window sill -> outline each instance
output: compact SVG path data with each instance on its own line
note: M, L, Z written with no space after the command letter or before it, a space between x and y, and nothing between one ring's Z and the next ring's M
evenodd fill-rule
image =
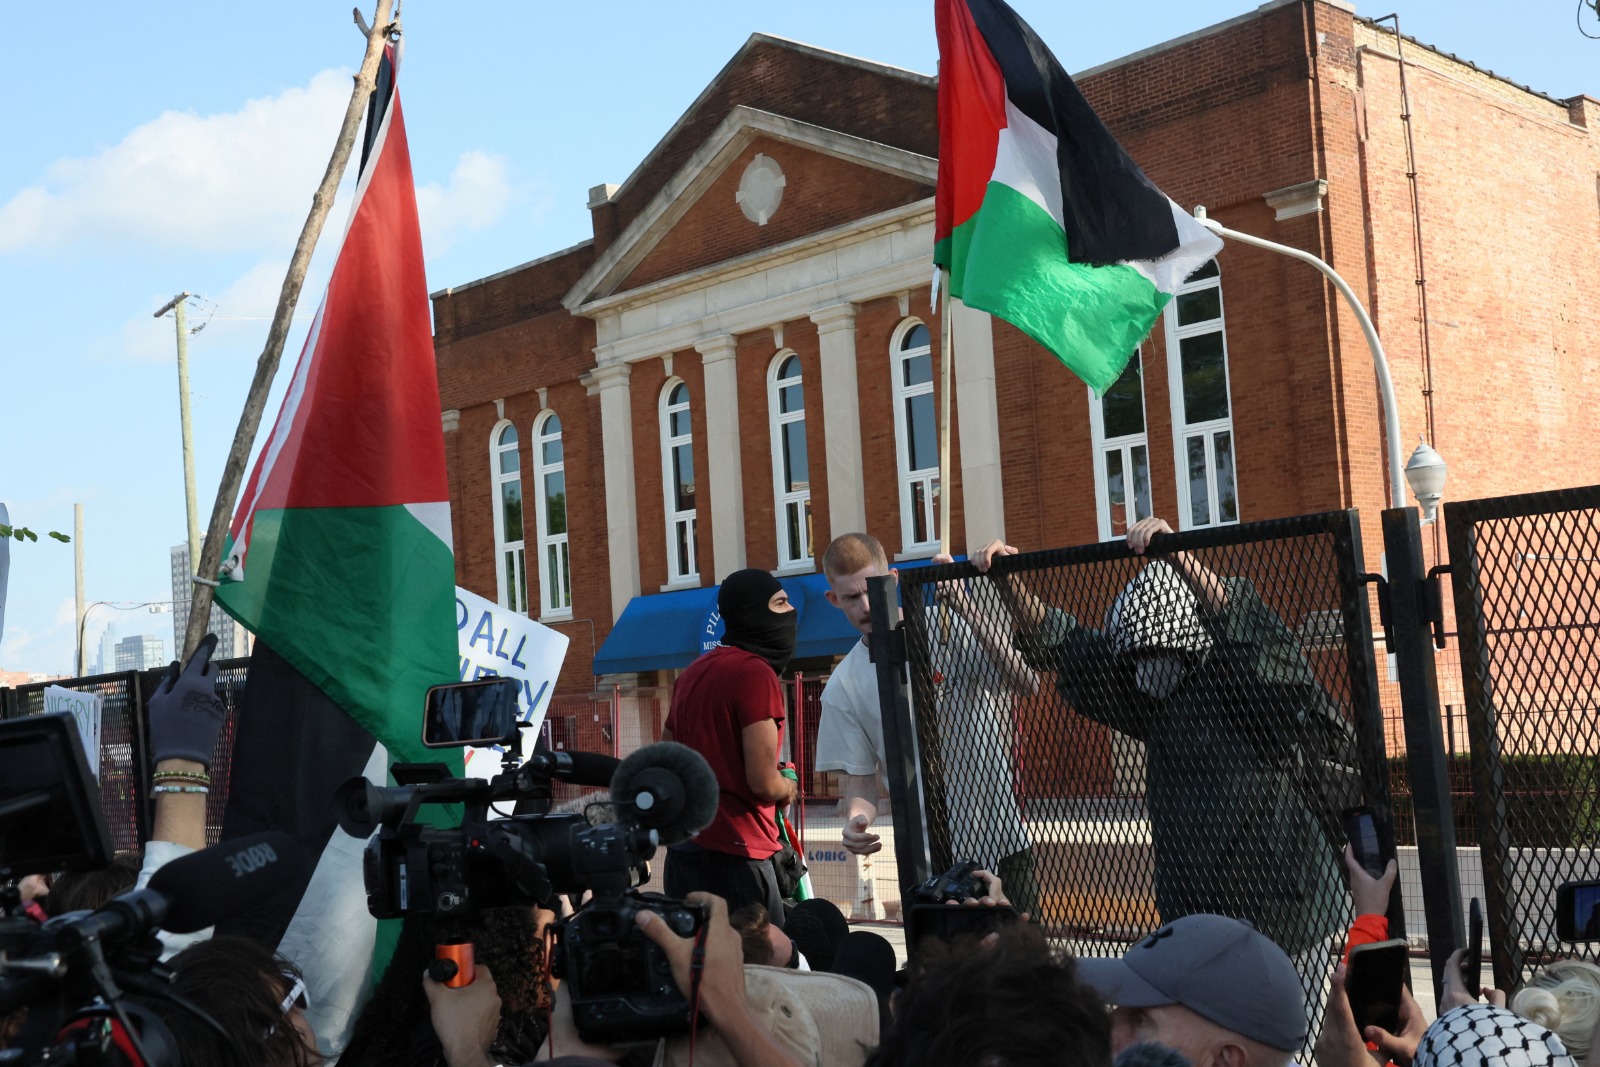
M938 554L939 550L937 544L924 547L914 547L908 550L894 555L891 562L901 562L928 559Z
M809 559L802 562L786 565L777 569L772 573L779 576L791 576L816 573L818 569L814 560Z
M670 582L659 587L659 592L671 592L702 587L699 575L694 576Z
M541 623L562 622L571 621L573 617L573 611L569 608L561 611L549 612L540 615L536 621Z

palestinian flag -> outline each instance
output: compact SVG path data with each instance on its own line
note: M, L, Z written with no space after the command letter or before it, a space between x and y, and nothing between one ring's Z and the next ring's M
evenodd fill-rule
M225 835L271 826L297 835L315 866L304 892L273 905L292 914L252 918L307 972L316 1030L327 1052L341 1049L373 960L374 923L365 913L360 861L362 843L331 827L331 796L343 779L367 766L382 774L384 753L400 761L434 761L444 754L421 747L422 704L427 687L456 680L458 671L454 573L447 477L427 291L410 160L395 79L399 56L393 45L386 51L368 113L355 204L327 287L280 411L234 514L216 601L261 639L246 692L279 696L277 701L252 699L232 758L237 776L224 819Z
M1050 51L1003 0L934 0L940 56L938 98L940 134L934 262L949 274L949 294L1012 323L1044 346L1100 394L1113 384L1179 285L1220 250L1222 242L1158 190L1109 133Z

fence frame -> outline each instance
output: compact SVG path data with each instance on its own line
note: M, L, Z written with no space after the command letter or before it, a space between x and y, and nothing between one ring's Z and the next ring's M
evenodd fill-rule
M1509 895L1512 844L1508 825L1504 767L1484 609L1485 587L1478 544L1480 523L1600 509L1600 485L1592 486L1448 503L1442 507L1452 576L1474 787L1485 888L1486 918L1496 987L1511 990L1520 985L1527 959L1520 911Z

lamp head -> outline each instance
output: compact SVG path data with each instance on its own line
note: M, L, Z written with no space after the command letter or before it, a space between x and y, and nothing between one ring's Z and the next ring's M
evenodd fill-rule
M1419 444L1406 464L1405 471L1406 480L1422 510L1422 523L1427 524L1435 521L1447 478L1447 465L1441 456L1424 441L1419 440Z

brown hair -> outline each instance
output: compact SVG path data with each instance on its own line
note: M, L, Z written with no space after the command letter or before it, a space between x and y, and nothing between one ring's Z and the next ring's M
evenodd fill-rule
M905 989L896 997L893 1025L867 1063L868 1067L895 1067L932 1063L960 1067L994 1064L1015 1067L1073 1064L1082 1067L1111 1067L1110 1018L1099 995L1077 980L1075 959L1055 956L1040 928L1029 923L1000 929L991 945L970 936L948 943L934 941L921 950Z
M730 914L729 923L740 934L745 964L771 965L773 961L773 948L768 933L771 924L768 912L762 904L749 904Z
M856 573L870 566L875 566L886 575L889 570L889 563L883 546L877 539L866 533L847 533L833 539L824 553L822 561L825 574L829 579Z
M44 902L48 914L54 917L73 911L97 909L114 897L135 887L140 869L139 859L131 853L118 853L106 867L90 871L71 871L58 874L51 883L50 891Z

